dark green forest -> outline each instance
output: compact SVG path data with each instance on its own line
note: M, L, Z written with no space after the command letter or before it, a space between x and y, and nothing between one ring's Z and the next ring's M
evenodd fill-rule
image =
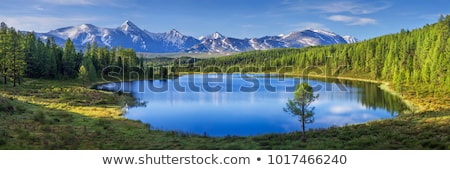
M0 30L0 75L2 79L0 82L6 84L10 81L15 85L20 84L24 77L32 78L55 79L73 79L79 77L86 80L95 81L98 75L107 74L112 71L120 73L127 72L133 67L142 66L143 59L138 58L135 51L132 49L100 47L95 43L86 45L86 49L77 51L70 38L66 40L64 47L59 47L51 36L44 40L39 38L32 32L21 32L16 30L12 27L8 27L5 23L1 23Z

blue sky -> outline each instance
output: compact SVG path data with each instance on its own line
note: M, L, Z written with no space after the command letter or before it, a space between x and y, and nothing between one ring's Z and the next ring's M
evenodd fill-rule
M311 28L328 30L343 35L352 35L360 39L367 39L386 34L398 32L401 28L412 29L436 22L440 14L450 14L450 0L385 0L381 1L365 0L249 0L35 0L31 1L25 0L3 0L0 4L0 21L4 21L9 25L21 30L45 32L62 27L87 23L102 27L114 28L119 26L128 19L143 29L153 32L165 32L175 28L185 35L197 37L215 32L219 32L227 36L239 38L250 37L259 37L270 35L286 34L290 32Z

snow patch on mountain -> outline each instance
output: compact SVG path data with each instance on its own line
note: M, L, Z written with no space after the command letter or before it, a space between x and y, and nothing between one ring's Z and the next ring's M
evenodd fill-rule
M356 38L352 36L346 35L347 36L343 36L343 37L346 41L348 44L357 43L359 40Z

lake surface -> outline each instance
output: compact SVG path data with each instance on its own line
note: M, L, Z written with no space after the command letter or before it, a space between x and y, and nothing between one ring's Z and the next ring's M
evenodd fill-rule
M171 80L153 80L113 83L101 85L96 88L131 93L141 104L135 107L130 107L124 116L129 119L138 120L150 124L152 129L158 129L170 131L177 131L195 134L213 136L224 136L228 135L247 136L274 133L287 133L301 130L300 122L294 117L283 111L287 101L292 98L295 85L306 80L314 89L315 93L319 95L319 99L312 104L315 108L315 123L305 125L309 128L326 128L334 126L342 126L350 124L363 123L368 121L395 117L407 108L399 98L379 89L378 84L354 81L334 80L307 80L300 78L283 78L271 75L253 74L205 74L203 75L187 75Z

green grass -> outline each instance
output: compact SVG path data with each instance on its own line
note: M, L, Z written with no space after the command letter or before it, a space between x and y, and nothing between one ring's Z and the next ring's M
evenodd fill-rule
M120 106L133 101L132 96L94 90L83 86L80 81L57 81L28 79L25 84L14 88L10 85L0 85L0 149L349 149L450 149L450 109L446 109L447 103L432 104L434 109L400 115L396 118L370 122L363 124L307 131L307 142L301 142L301 133L274 134L251 137L236 137L230 136L219 138L214 138L199 136L176 132L166 132L152 129L150 125L137 121L128 120L121 117ZM413 101L434 101L438 98L428 97L424 92L422 99ZM403 96L414 99L416 98L407 91Z

